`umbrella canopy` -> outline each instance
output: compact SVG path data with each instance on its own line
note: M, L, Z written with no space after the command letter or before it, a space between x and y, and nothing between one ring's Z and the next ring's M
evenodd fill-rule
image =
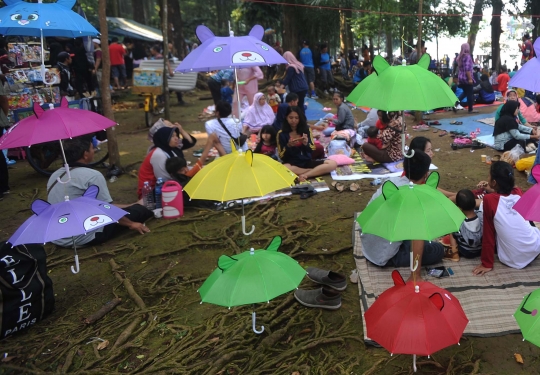
M196 30L196 34L201 43L198 48L189 53L176 69L175 71L183 73L200 71L205 72L215 70L279 64L286 64L287 62L275 49L262 41L265 32L262 26L256 24L247 36L236 37L232 36L226 37L218 37L214 35L212 31L205 26L199 25Z
M384 238L390 241L415 240L431 240L446 234L458 231L465 217L459 208L440 192L436 189L439 181L439 176L438 172L432 172L424 185L415 185L411 183L400 187L399 188L390 181L385 182L382 188L383 193L367 206L365 210L358 216L357 220L361 227L363 233L373 234Z
M216 200L221 202L232 200L263 196L271 192L293 185L296 175L280 163L263 154L255 154L250 150L244 153L233 148L233 152L214 161L205 167L194 176L184 189L189 195L191 199L199 199Z
M50 110L43 110L39 104L35 103L33 108L35 116L28 117L20 121L8 130L0 139L0 149L4 149L29 146L36 144L71 138L86 134L97 132L116 125L116 123L103 116L93 112L84 110L69 108L67 99L64 97L61 102L61 106Z
M522 332L524 339L540 347L540 329L538 314L540 307L540 289L537 289L524 297L522 302L514 314L514 316Z
M522 196L516 203L512 208L519 213L524 219L531 221L540 221L540 184L536 184L525 192ZM540 165L535 165L531 172L536 181L540 181Z
M0 8L0 34L5 35L34 36L35 37L46 36L52 36L74 38L85 36L94 36L98 35L98 31L86 20L78 14L70 9L75 5L76 0L57 0L56 3L42 3L42 0L38 0L38 3L31 3L20 0L4 0L5 7Z
M540 92L540 60L538 56L540 49L540 37L536 39L534 45L534 49L536 52L536 57L532 58L519 69L509 82L509 86L513 87L520 88L534 92Z
M266 302L280 295L296 289L306 274L305 270L292 258L278 251L282 241L277 235L266 249L247 251L231 257L222 254L218 261L218 267L208 278L199 289L201 301L227 307Z
M99 190L97 186L91 185L81 197L71 200L66 196L66 201L54 204L38 199L32 203L31 208L34 214L22 224L8 241L14 246L23 244L44 243L64 238L82 235L112 223L118 222L127 212L111 204L96 200Z
M412 65L390 66L386 60L380 56L374 57L373 64L376 74L372 74L360 82L346 99L356 105L369 107L387 111L416 110L421 111L431 110L436 108L453 106L457 100L456 96L448 86L443 79L428 70L431 56L424 53L417 64Z
M397 271L393 271L393 276L395 286L385 291L365 313L367 336L375 341L393 354L430 355L450 345L458 344L468 322L467 318L457 298L447 291L427 282L420 282L415 284L411 282L405 283Z

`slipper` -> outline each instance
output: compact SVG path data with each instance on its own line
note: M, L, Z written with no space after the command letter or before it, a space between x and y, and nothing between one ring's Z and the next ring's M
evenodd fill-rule
M355 192L359 190L360 188L360 187L356 182L355 184L354 182L350 184L349 189L350 191Z
M439 137L442 137L448 134L448 132L444 130L443 131L439 133Z
M440 125L442 124L438 121L433 121L428 123L430 124L428 125Z
M339 182L337 182L334 187L335 187L336 191L340 192L344 192L343 191L345 187L343 183Z
M304 184L306 185L299 186L295 186L291 189L291 193L294 194L300 194L308 193L314 191L314 189L312 185L310 184Z
M456 121L453 121L449 122L449 124L455 125L456 123Z
M317 192L316 190L312 190L314 191L305 192L301 194L300 193L300 198L302 199L306 199L313 196L317 194Z

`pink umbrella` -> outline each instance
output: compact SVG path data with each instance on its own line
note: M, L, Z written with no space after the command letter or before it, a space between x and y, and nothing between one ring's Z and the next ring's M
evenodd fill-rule
M67 183L70 179L69 168L65 156L61 140L101 131L116 125L115 122L103 116L90 111L69 108L67 99L63 97L59 108L55 108L50 103L51 109L46 111L42 109L39 104L34 103L33 109L35 116L31 116L20 121L9 129L0 139L0 149L4 149L20 147L29 147L35 144L49 142L59 140L68 177L66 182L57 181L61 183Z
M540 184L535 184L535 185L522 195L522 196L516 203L512 208L519 213L524 219L531 221L540 221ZM534 166L531 172L536 181L540 181L540 164Z

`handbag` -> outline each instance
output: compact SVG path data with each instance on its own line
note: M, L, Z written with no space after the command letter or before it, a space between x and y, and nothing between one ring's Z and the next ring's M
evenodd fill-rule
M240 148L244 145L247 140L248 136L246 134L240 133L239 137L236 139L235 139L227 128L223 123L219 117L217 120L222 127L230 137L238 148Z

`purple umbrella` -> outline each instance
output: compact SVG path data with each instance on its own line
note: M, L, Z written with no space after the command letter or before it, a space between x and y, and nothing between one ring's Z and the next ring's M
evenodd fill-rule
M205 26L199 25L196 30L196 34L202 44L190 53L179 65L175 71L183 73L196 72L207 72L215 70L228 69L234 68L236 77L236 68L281 64L287 64L287 61L272 47L262 41L265 32L263 27L259 25L255 25L247 36L234 37L232 30L229 37L216 37L211 30ZM238 89L237 91L238 113L240 114L240 101Z
M86 234L109 224L118 222L127 212L111 204L95 199L99 192L99 188L92 184L81 197L71 200L67 196L64 202L52 204L40 199L35 200L30 207L35 214L25 221L8 241L13 246L35 243L44 243L72 236L75 255L75 267L71 267L73 273L79 273L79 262L74 237Z
M540 61L538 57L538 53L540 53L540 37L535 40L534 46L534 50L536 51L537 57L532 58L519 69L509 82L509 86L520 88L534 92L540 92Z

